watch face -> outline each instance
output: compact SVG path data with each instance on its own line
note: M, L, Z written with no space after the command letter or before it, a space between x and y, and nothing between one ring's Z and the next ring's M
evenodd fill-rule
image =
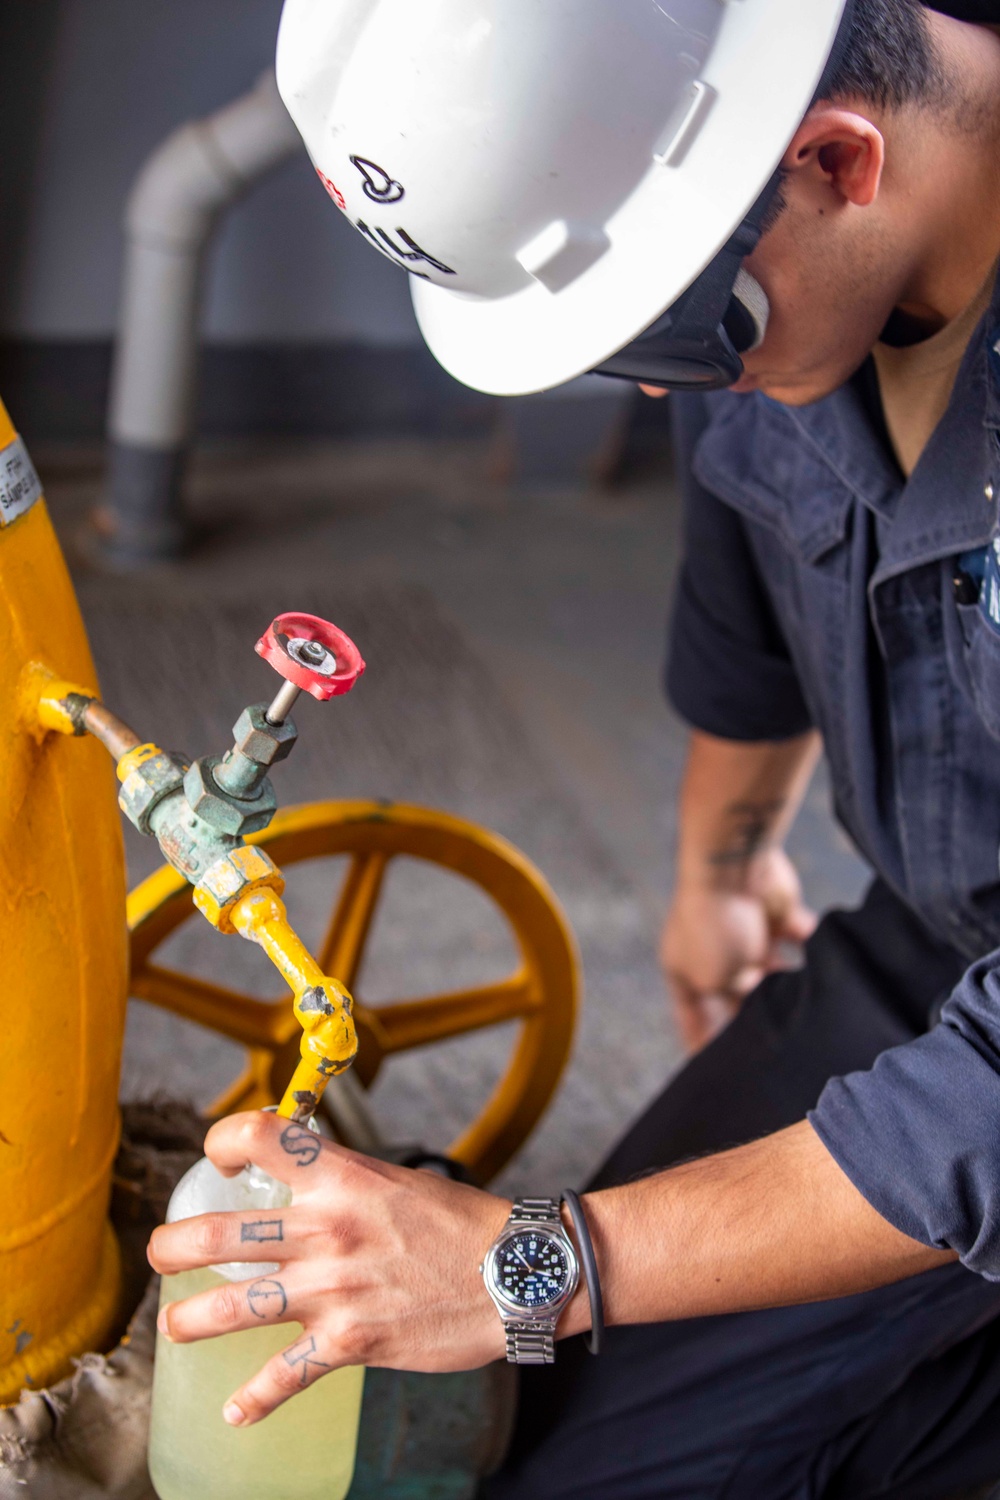
M570 1281L570 1262L564 1246L557 1240L544 1232L525 1229L503 1241L495 1252L494 1276L497 1289L508 1302L528 1310L545 1308L561 1299Z

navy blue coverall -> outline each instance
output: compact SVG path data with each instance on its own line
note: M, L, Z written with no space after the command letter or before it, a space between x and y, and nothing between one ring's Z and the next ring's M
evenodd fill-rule
M1000 1477L1000 542L1000 292L969 346L949 408L908 483L900 473L886 438L870 366L829 398L797 411L760 396L673 397L685 497L686 543L671 639L667 686L675 706L694 727L731 740L780 740L818 727L825 743L838 817L877 875L860 911L828 914L808 946L804 970L765 979L731 1027L682 1071L618 1147L591 1185L606 1185L809 1118L850 1179L887 1220L925 1244L956 1249L963 1262L881 1290L819 1305L610 1331L608 1354L592 1360L577 1339L561 1345L554 1370L524 1371L518 1429L506 1469L484 1492L497 1500L869 1500L936 1500Z

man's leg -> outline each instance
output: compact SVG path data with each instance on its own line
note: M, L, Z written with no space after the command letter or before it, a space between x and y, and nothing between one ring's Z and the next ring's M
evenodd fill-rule
M813 1500L844 1456L835 1444L848 1432L873 1432L878 1410L923 1364L973 1336L1000 1313L1000 1292L958 1266L848 1300L744 1315L611 1330L606 1353L594 1361L576 1339L560 1346L556 1368L523 1371L518 1427L507 1467L485 1491L490 1500L608 1500L703 1500L720 1495L729 1500ZM933 1007L948 993L965 966L957 954L934 939L884 886L876 883L859 912L828 915L809 944L805 969L765 979L728 1030L683 1070L617 1147L590 1186L608 1186L689 1157L752 1139L803 1119L829 1077L869 1066L882 1051L920 1034ZM878 1463L893 1472L894 1455L879 1449Z
M822 1454L818 1469L829 1477L822 1493L825 1500L855 1500L859 1496L878 1496L880 1500L928 1500L969 1494L999 1479L998 1438L1000 1431L1000 1316L935 1359L920 1364L900 1389L870 1416L847 1430Z

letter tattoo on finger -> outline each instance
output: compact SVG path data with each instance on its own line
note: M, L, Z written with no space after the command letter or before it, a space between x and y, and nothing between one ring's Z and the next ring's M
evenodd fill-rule
M296 1124L291 1124L281 1133L280 1142L283 1150L296 1160L296 1166L303 1167L312 1165L320 1155L322 1147L320 1138L308 1129Z
M248 1290L247 1297L250 1312L260 1320L279 1319L286 1313L288 1302L286 1292L280 1281L272 1278L265 1278L253 1283Z
M281 1218L246 1222L242 1223L240 1236L241 1242L270 1242L283 1240L283 1222Z
M301 1366L300 1385L304 1386L308 1383L310 1367L320 1370L328 1370L332 1368L330 1364L315 1358L316 1345L315 1336L309 1336L304 1338L290 1348L284 1351L282 1357L291 1368Z

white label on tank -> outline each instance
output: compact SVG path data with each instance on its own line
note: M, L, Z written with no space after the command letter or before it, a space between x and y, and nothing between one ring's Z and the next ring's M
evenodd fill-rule
M21 438L17 437L12 443L0 451L0 527L7 525L30 509L42 494L41 483Z

